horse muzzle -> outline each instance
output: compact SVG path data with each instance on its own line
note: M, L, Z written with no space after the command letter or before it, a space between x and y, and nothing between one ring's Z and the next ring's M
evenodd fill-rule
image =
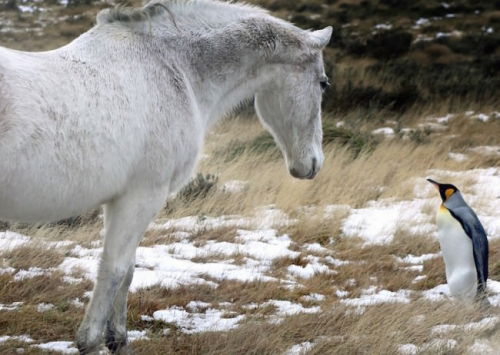
M289 169L290 175L294 177L294 178L303 179L307 179L311 180L312 179L316 176L319 171L322 165L318 163L318 159L316 158L312 158L311 163L307 169L302 163L301 165L303 166L297 167L292 167Z

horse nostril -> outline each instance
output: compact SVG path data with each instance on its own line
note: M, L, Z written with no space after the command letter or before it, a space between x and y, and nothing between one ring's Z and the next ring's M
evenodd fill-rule
M292 176L296 178L300 178L300 175L296 169L292 168L293 169L289 169L291 170L289 171Z
M312 172L315 173L316 171L317 160L318 159L314 158L312 160Z

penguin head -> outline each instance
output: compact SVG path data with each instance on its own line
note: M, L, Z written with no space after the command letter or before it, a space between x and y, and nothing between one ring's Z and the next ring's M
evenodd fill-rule
M445 202L452 196L457 192L459 191L458 188L451 184L445 184L439 183L431 179L427 179L427 181L428 181L434 185L438 190L442 199L443 203Z

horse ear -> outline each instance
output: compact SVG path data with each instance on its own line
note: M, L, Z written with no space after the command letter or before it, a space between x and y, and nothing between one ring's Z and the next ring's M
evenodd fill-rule
M325 48L328 44L332 35L333 28L329 26L321 30L314 31L309 33L310 41L310 45L314 48L321 49Z

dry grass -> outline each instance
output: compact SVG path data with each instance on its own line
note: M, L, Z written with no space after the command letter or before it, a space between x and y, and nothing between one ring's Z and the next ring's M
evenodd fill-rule
M406 269L395 257L439 252L439 244L428 235L411 235L401 227L390 244L366 246L361 238L342 236L342 225L350 211L340 208L325 216L328 205L348 205L353 208L364 206L368 201L389 198L404 200L413 198L415 182L427 177L429 169L461 171L479 167L500 167L500 157L472 153L468 148L485 145L500 145L500 119L478 123L462 113L468 110L487 113L498 110L498 106L484 101L451 96L442 100L432 100L424 105L414 105L405 111L351 107L348 101L342 114L325 114L325 126L332 127L341 120L349 133L362 138L359 146L338 139L325 145L325 164L315 181L298 181L290 178L280 154L275 147L269 147L261 126L255 118L233 118L221 122L209 136L198 171L218 176L218 181L205 197L184 201L177 200L161 213L158 221L191 215L200 217L226 215L254 216L256 207L273 205L287 213L296 223L278 227L279 235L288 234L292 241L291 250L301 252L296 258L275 259L268 274L278 278L287 277L289 265L306 266L311 255L330 256L350 263L334 267L332 273L319 273L308 279L296 279L301 287L292 288L287 284L276 282L246 282L213 280L206 275L206 281L216 281L219 286L193 285L169 289L154 286L129 295L128 328L148 331L149 341L136 341L132 346L140 354L281 354L293 345L308 341L317 343L309 354L397 354L397 344L412 343L423 347L419 354L465 354L476 339L487 339L493 348L500 349L500 328L468 332L458 329L442 335L430 334L433 326L445 324L463 324L500 314L498 307L487 310L454 302L431 302L412 296L412 302L368 306L361 315L345 304L335 291L347 291L350 298L361 296L364 290L374 286L381 290L397 291L403 289L418 292L446 283L442 258L424 261L422 273ZM16 225L8 228L42 241L0 253L0 266L15 268L13 273L0 274L0 303L24 302L18 311L0 311L0 335L30 335L38 343L56 340L71 340L85 310L71 302L76 299L87 301L83 294L93 287L90 281L73 284L64 281L62 272L56 271L24 280L15 280L15 271L36 267L44 269L57 268L70 248L49 248L44 242L71 240L87 248L99 239L100 218L93 218L79 225L24 226ZM184 307L191 301L209 302L215 309L228 302L226 318L233 312L247 316L241 325L233 331L185 334L173 324L145 321L141 317L172 306ZM400 85L383 71L375 72L370 69L379 62L375 58L346 56L338 47L326 49L327 69L340 94L349 83L355 88L376 88L380 95L397 92ZM1 37L0 42L12 48L36 50L54 48L67 42L92 24L98 6L86 9L84 15L76 22L70 18L44 29L44 40L22 33ZM427 47L409 52L407 58L428 67L436 63L446 65L471 58L452 51L449 46L434 43ZM302 303L306 307L321 305L321 313L290 316L277 325L267 321L276 310L273 306L250 309L245 306L253 302L261 305L270 300L285 300ZM237 232L234 226L196 231L185 239L198 247L212 241L234 243ZM177 242L176 230L148 230L141 245L148 246ZM399 130L407 127L417 130L407 138L382 139L369 136L373 129L387 126ZM457 114L444 131L434 131L421 127L428 117L443 116L450 112ZM500 239L490 243L490 279L500 280ZM0 353L10 354L21 348L26 355L42 353L22 342L8 341L0 344ZM230 180L248 181L247 187L238 193L227 193L221 187ZM454 350L441 346L425 348L425 344L439 338L457 340ZM457 176L453 182L467 193L476 181L466 176ZM308 253L302 248L305 243L319 243L328 250L324 253ZM331 5L338 13L347 5L361 6L361 0L344 0ZM449 152L466 153L470 158L462 163L449 159ZM82 12L82 8L60 8L56 14L71 16ZM323 302L305 301L301 298L312 293L325 295ZM426 204L420 212L432 216L439 201L436 195L436 204ZM477 22L499 19L498 11L477 18ZM41 302L54 304L54 309L41 313L36 308ZM194 258L193 262L206 262L215 259L213 255L208 258ZM23 23L26 16L12 13L12 18ZM272 8L274 0L262 0L258 2ZM301 5L322 6L322 1L308 2ZM283 1L282 7L294 8L295 4ZM232 256L239 263L243 263L243 256ZM426 275L424 279L414 282L417 275ZM377 21L369 19L369 30ZM360 19L353 19L352 24L359 25Z
M429 329L433 326L441 324L462 324L467 321L480 319L490 314L473 307L462 307L460 312L455 311L455 305L416 302L408 305L386 305L370 308L361 316L346 316L346 307L338 304L317 315L301 315L290 317L284 322L278 325L257 323L250 321L233 331L225 333L207 333L189 336L177 332L174 336L154 338L150 341L134 343L134 347L139 353L150 354L161 354L164 349L170 349L171 353L190 354L277 354L282 353L294 344L306 341L319 341L309 354L397 354L397 345L408 341L420 346L429 341ZM485 331L469 334L449 333L464 345L451 351L442 346L423 353L442 354L461 354L478 338L491 335ZM492 334L499 334L497 328ZM418 319L423 315L425 319Z

